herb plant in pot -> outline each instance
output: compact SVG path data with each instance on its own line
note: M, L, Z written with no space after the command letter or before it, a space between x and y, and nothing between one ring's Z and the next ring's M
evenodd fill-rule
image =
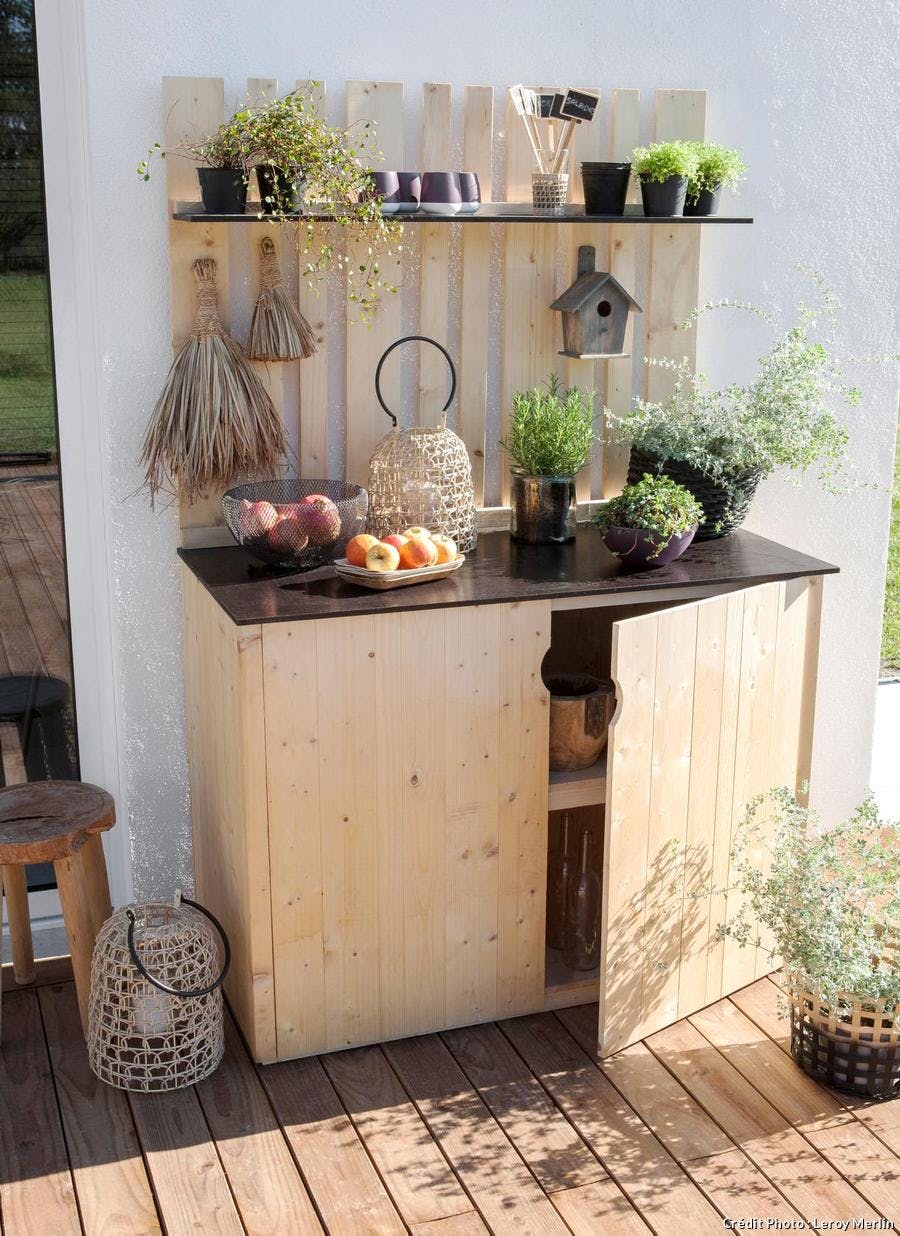
M765 948L773 965L783 960L791 1024L791 1053L800 1067L829 1086L883 1098L900 1095L900 836L895 825L882 823L873 801L867 798L848 820L825 832L812 810L799 804L789 790L781 788L753 800L734 840L731 885L741 896L737 912L718 928L718 936Z
M686 361L647 360L674 373L674 388L669 398L655 403L636 398L630 411L620 416L605 409L607 421L620 440L632 445L628 482L638 481L645 473L664 473L690 490L704 508L706 517L697 539L711 539L732 533L745 518L760 480L783 469L802 472L816 465L824 487L839 490L838 478L848 461L848 432L837 419L831 405L857 406L861 393L847 384L842 367L834 356L835 306L833 294L818 281L823 301L817 311L801 303L796 323L781 332L760 360L757 376L745 386L735 383L718 390L710 388L702 374L695 375ZM753 312L772 326L772 316L760 309L743 303L723 301L699 311L727 306ZM684 326L697 320L694 314Z
M166 151L159 142L154 143L144 160L138 164L137 173L145 181L150 180L150 168L154 154L164 159L169 155L185 157L195 161L202 203L206 212L212 214L244 214L248 187L248 156L245 126L241 117L244 113L236 113L211 135L195 142L185 138L174 150Z
M628 567L656 567L666 565L681 556L690 545L704 516L702 508L689 491L667 476L646 474L636 483L627 486L619 496L604 504L594 517L594 522L602 530L604 545Z
M697 159L694 143L673 141L653 144L648 147L636 147L631 156L632 170L639 180L645 216L660 217L683 215L689 181L695 170Z
M586 393L575 387L564 389L554 373L544 386L514 395L508 436L501 444L510 456L512 464L511 504L511 535L514 540L530 544L561 544L574 540L576 523L575 476L587 461L594 438L594 392Z
M696 156L696 166L689 179L684 214L688 216L709 216L717 214L723 187L735 190L742 179L746 176L747 168L739 152L714 143L698 142L693 144Z

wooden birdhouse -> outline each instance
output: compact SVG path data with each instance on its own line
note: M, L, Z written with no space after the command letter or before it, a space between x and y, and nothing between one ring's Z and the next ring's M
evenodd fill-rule
M596 359L628 355L623 351L629 311L642 312L641 307L611 274L595 270L595 247L585 245L578 248L578 271L576 281L549 308L562 312L564 345L561 355L582 359Z

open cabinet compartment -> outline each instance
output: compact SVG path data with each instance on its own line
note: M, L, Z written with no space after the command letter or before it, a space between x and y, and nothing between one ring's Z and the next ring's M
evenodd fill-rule
M548 955L545 972L547 1008L599 999L598 1052L607 1056L768 973L774 966L767 950L718 939L717 928L736 909L735 894L727 892L734 830L754 797L782 784L797 792L809 776L822 579L814 577L765 584L696 601L568 609L553 614L551 646L544 660L544 672L570 670L614 679L618 703L607 741L605 767L591 770L596 804L577 808L594 814L601 840L599 872L602 884L600 973L591 979L563 971L557 957ZM555 804L552 773L549 805ZM550 842L556 825L551 815Z

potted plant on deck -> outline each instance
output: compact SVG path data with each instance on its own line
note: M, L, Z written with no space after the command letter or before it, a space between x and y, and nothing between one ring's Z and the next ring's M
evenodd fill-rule
M841 366L834 357L835 303L833 294L820 283L823 302L819 313L801 303L797 322L781 333L760 361L758 377L746 385L734 384L718 390L709 388L702 374L695 375L687 362L648 358L648 362L673 371L675 377L673 393L659 403L636 399L629 411L620 416L605 408L608 425L632 449L628 480L633 483L647 472L664 473L686 486L703 506L706 517L697 539L710 539L728 534L743 522L760 480L781 469L801 472L817 464L822 482L833 488L848 459L848 433L832 412L830 403L857 406L861 392L847 384ZM753 305L724 301L704 306L698 313L712 308L729 307L752 311L772 325L771 315ZM821 314L827 326L824 340L818 337L817 320ZM695 323L696 313L683 326Z
M632 171L638 178L641 189L644 215L656 217L675 216L683 214L689 181L695 170L697 161L695 143L678 141L671 141L635 148L631 157Z
M690 545L704 516L702 508L689 491L665 475L655 476L646 473L637 483L627 486L619 496L602 505L594 517L594 522L602 531L604 543L627 567L652 567L665 565L680 557Z
M575 476L587 461L594 438L594 392L584 392L574 387L564 389L554 373L545 385L514 394L508 437L501 443L512 460L511 509L511 534L514 540L530 544L561 544L574 539L576 512Z
M900 1093L900 842L896 825L883 824L870 797L834 830L822 831L816 816L785 788L755 799L737 833L732 858L732 888L742 897L738 910L717 932L742 944L759 945L762 926L770 958L783 960L790 1011L792 1055L801 1068L831 1086L873 1096L890 1097Z
M692 143L696 158L695 167L689 178L684 212L685 216L714 216L718 211L722 188L736 189L741 180L745 178L747 169L739 151L709 142Z

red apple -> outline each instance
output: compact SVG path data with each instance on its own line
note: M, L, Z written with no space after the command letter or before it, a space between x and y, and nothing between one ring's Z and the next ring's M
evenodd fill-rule
M437 561L437 548L429 537L410 537L399 551L401 569L407 570L434 565Z
M384 573L395 571L399 565L399 555L396 547L379 542L370 548L366 556L365 564L368 569L375 572Z
M278 513L272 503L264 501L251 502L246 499L241 502L240 525L243 534L246 538L251 539L263 536L274 526L278 519Z
M337 506L329 499L322 495L311 495L301 501L297 510L297 516L301 527L313 545L326 546L334 543L341 534L341 518Z
M349 564L358 567L364 567L369 549L378 544L378 538L370 534L363 533L354 537L347 543L345 555Z
M401 534L391 534L383 538L384 543L394 546L399 551L409 538Z

